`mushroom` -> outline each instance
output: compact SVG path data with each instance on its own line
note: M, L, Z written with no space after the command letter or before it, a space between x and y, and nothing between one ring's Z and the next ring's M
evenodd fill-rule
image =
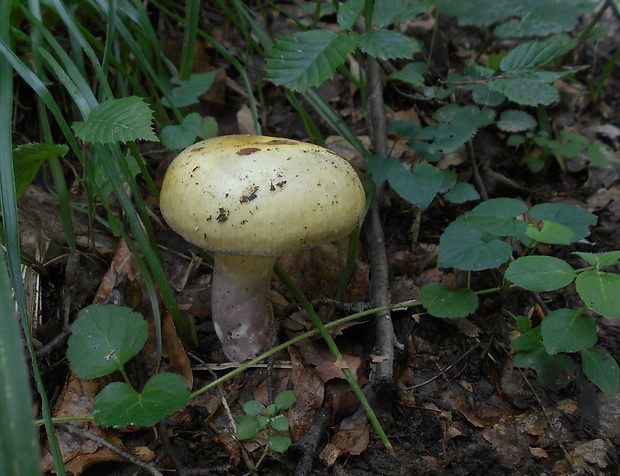
M349 163L337 154L319 146L292 140L250 135L229 135L198 142L182 152L174 159L165 175L161 192L161 212L168 224L188 241L199 247L213 251L215 262L211 297L214 328L222 344L225 355L232 361L244 361L270 348L273 313L270 297L271 276L276 257L338 239L348 234L359 224L365 205L365 194L359 178Z

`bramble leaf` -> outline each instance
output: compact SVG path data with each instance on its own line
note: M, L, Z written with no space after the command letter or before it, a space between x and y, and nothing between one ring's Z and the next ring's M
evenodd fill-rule
M102 143L107 144L117 142L125 142L137 140L159 141L152 128L152 110L143 98L134 96L118 99L109 99L92 109L85 121L74 122L72 128L77 136L85 142L92 143Z
M398 58L410 58L416 53L420 52L423 49L418 41L393 30L380 29L371 31L363 34L359 36L358 43L361 50L368 55L386 60Z
M497 124L497 127L501 130L507 132L521 132L535 128L537 124L536 120L527 112L518 110L507 110L502 112L500 119Z
M337 68L345 61L347 55L355 49L358 35L354 33L340 34L327 30L310 30L278 38L273 46L267 59L265 68L268 78L278 85L284 85L293 90L304 92L310 87L318 86L328 79L333 77Z

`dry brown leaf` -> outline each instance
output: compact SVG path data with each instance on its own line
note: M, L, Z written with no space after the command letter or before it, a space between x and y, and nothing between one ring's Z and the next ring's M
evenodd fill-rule
M297 440L305 435L314 421L317 412L322 408L325 394L325 386L323 381L317 374L313 368L306 363L300 353L290 348L292 368L291 376L296 397L295 402L289 411L288 417L292 439Z

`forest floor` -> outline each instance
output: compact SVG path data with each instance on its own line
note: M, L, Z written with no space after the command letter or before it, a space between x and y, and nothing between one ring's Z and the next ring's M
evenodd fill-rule
M263 462L258 474L375 475L517 475L620 474L620 396L605 396L576 368L561 387L551 390L541 385L533 371L514 367L509 343L515 338L511 313L539 319L546 309L579 304L579 296L570 285L561 292L530 293L519 289L484 296L477 312L466 319L444 320L428 315L421 306L391 311L398 344L392 385L371 386L371 365L375 331L373 317L357 320L333 333L345 362L359 380L396 453L387 452L321 338L303 341L277 355L274 364L254 367L190 401L185 408L161 422L156 428L103 429L91 423L78 424L79 434L62 425L57 429L69 472L94 475L138 474L135 466L91 436L98 436L145 461L155 461L163 474L248 475L248 462L259 460L265 440L241 446L234 438L229 415L239 415L244 401L268 401L269 396L293 388L297 399L287 414L293 445L281 462L270 454ZM598 215L598 221L587 241L552 249L554 256L569 257L571 252L620 250L620 168L595 169L579 158L564 164L553 161L536 174L525 165L517 149L507 147L498 132L482 130L473 140L473 151L489 197L513 197L529 203L556 202L578 205ZM126 245L104 230L96 230L97 251L51 261L42 277L43 321L34 334L42 347L58 335L80 308L95 302L125 304L149 316L150 308L139 271ZM222 354L210 320L209 298L212 269L190 245L164 225L154 198L146 198L158 229L159 252L182 309L196 321L200 347L186 350L179 342L169 321L163 330L166 365L200 388L233 368ZM418 299L421 287L432 282L465 282L467 274L436 267L438 240L448 223L472 206L435 200L422 214L394 193L387 193L380 211L389 267L389 287L392 304ZM589 102L588 88L579 82L561 82L561 100L547 109L554 126L599 136L618 155L620 143L620 75L617 66L608 78L599 104ZM326 319L339 278L338 249L332 244L284 257L280 262L320 313ZM107 381L81 381L69 371L63 344L42 358L44 379L56 416L88 414L93 397ZM219 86L202 99L201 108L217 120L220 134L252 132L246 108L235 78L222 76ZM53 245L62 245L62 230L52 197L33 185L21 202L22 228L35 236L39 227L47 231ZM279 89L264 86L270 109L264 113L265 134L304 140L304 126ZM343 80L332 80L318 89L364 143L370 144L368 129L356 97ZM274 275L272 296L282 342L313 326ZM362 244L347 295L350 303L337 303L334 319L368 307L368 287L372 274L362 232ZM574 63L603 65L617 47L618 19L609 16L610 33ZM388 88L384 98L391 111L387 121L413 116L424 107ZM599 320L599 345L620 360L620 320ZM138 380L154 371L154 338L127 371ZM323 126L327 144L364 173L364 165L353 149ZM141 147L161 179L173 152L147 144ZM472 176L470 156L465 146L446 159L464 181ZM464 61L464 53L448 38L458 38L454 24L446 20L441 26L446 51L453 54L444 61ZM212 64L214 53L206 44L197 63L198 71L227 65ZM241 40L222 29L220 39L234 51L242 51ZM471 282L474 289L492 285L492 275L482 273ZM399 159L409 157L404 143L390 143ZM44 469L51 471L49 455L43 456Z

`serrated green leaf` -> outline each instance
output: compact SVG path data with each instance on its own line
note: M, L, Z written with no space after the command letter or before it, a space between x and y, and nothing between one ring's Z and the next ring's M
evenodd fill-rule
M529 106L548 105L559 100L559 93L553 86L545 82L534 82L527 78L515 78L499 78L491 80L487 84L488 88L505 96L510 100L518 104Z
M620 251L613 251L609 252L596 253L576 252L573 253L579 256L592 266L596 266L597 270L614 264L620 261Z
M410 172L405 169L402 164L398 163L390 167L387 175L388 181L393 189L403 198L422 210L426 209L436 195L439 191L443 180L443 175L441 171L432 165L425 163L420 163L414 170Z
M267 443L270 448L279 453L285 453L291 445L292 441L290 437L282 435L271 435L269 438Z
M528 224L525 234L529 239L543 243L568 245L574 241L574 233L572 229L564 225L549 221L543 221L540 228L532 223Z
M188 80L184 81L180 80L176 77L172 79L172 83L179 85L174 88L168 96L162 99L162 104L167 107L175 106L179 108L198 103L199 101L198 97L207 92L214 82L219 71L217 70L199 73L193 73Z
M534 67L547 64L552 60L563 54L570 37L566 35L558 35L542 40L536 40L520 44L506 55L500 62L500 69L505 72L509 71Z
M148 337L148 325L140 313L132 312L129 308L111 305L93 305L81 310L71 329L72 334L68 342L67 357L70 363L70 367L81 379L92 379L122 369L123 365L139 352Z
M576 273L570 265L561 259L549 256L526 256L524 257L519 257L508 266L505 276L508 280L525 289L538 292L551 291L561 288L571 283L576 276Z
M243 405L243 409L246 413L247 414L251 416L255 416L261 414L263 410L263 406L259 402L255 400L252 400L247 402Z
M261 429L259 424L255 417L246 415L245 415L235 417L235 421L237 425L236 436L237 440L247 440L253 438Z
M419 62L411 62L404 66L401 70L391 74L386 78L393 80L400 80L416 86L423 86L425 81L424 76L430 67L427 63Z
M494 268L506 262L511 254L511 248L509 244L499 239L496 235L490 234L464 220L458 219L447 227L440 239L438 262L438 266L443 268L452 267L464 270L481 271L479 270Z
M349 0L344 3L340 5L337 15L337 21L341 28L345 30L351 30L363 11L365 4L365 0Z
M444 198L454 203L463 203L467 201L476 200L480 199L480 196L473 185L463 182L457 182L448 192L444 194Z
M396 23L402 23L410 20L419 14L424 13L431 7L433 2L428 0L421 0L417 1L407 0L375 0L373 9L372 20L375 25L380 28L386 27Z
M422 50L420 43L416 40L393 30L380 29L367 32L359 36L358 41L358 45L363 52L371 56L387 60L398 58L410 58L416 53Z
M456 291L442 283L435 283L422 288L420 294L420 298L424 307L433 315L437 317L453 318L466 317L475 311L478 306L478 297L471 289L460 289Z
M505 95L490 90L486 85L482 84L474 84L469 88L472 93L472 99L474 103L485 107L494 107L498 106L503 103L506 99Z
M615 359L602 349L594 348L590 348L581 350L582 367L585 375L608 396L614 396L617 392L620 379L620 369Z
M582 12L578 9L570 2L564 1L560 2L549 0L540 0L537 5L522 11L519 19L514 19L500 25L494 30L494 34L500 37L520 38L529 37L541 37L559 33L572 31L576 26L578 19Z
M358 35L353 33L341 34L326 30L309 30L278 38L270 51L270 55L267 59L265 68L268 78L278 85L284 85L293 90L304 92L310 87L318 86L328 79L333 77L337 68L345 61L347 55L355 49Z
M522 351L526 351L535 349L540 348L542 341L541 326L536 326L530 330L525 332L511 343L510 348L515 350Z
M158 141L152 129L152 110L143 98L134 96L118 99L109 99L92 109L85 121L73 123L72 128L77 136L86 143L99 143L108 144L116 142L126 142L136 140Z
M541 332L544 345L548 353L553 355L562 352L576 352L595 344L597 340L597 326L595 322L591 317L584 314L579 310L563 309L558 309L550 313L541 323Z
M497 127L501 130L507 132L520 132L533 129L536 127L537 123L535 119L527 112L518 110L507 110L502 112L500 119L497 124Z
M68 146L64 145L33 143L19 146L13 149L13 165L16 194L17 199L20 198L33 181L45 160L54 157L64 156L69 150Z
M116 382L108 385L96 396L93 406L93 415L97 423L104 426L122 428L130 425L147 426L152 426L164 417L173 413L188 403L190 394L187 383L180 375L173 373L164 373L156 375L149 379L141 393L136 392L131 386L124 382Z
M577 277L576 282L576 290L586 306L607 318L615 318L620 316L620 275L592 270L581 272Z
M506 0L478 0L474 2L465 2L461 0L438 0L436 5L439 10L445 14L458 17L460 26L489 26L510 16L515 12L510 2Z
M278 394L274 399L274 402L278 409L279 410L285 410L291 407L296 399L294 390L288 390Z
M571 228L574 234L573 242L579 241L590 234L589 227L595 225L597 221L597 216L589 212L580 207L561 203L545 203L534 206L527 213L536 220L545 220L560 224Z
M193 144L200 130L202 122L200 114L196 112L193 112L184 117L179 125L168 125L163 128L161 132L161 142L167 147L174 149L184 149Z

